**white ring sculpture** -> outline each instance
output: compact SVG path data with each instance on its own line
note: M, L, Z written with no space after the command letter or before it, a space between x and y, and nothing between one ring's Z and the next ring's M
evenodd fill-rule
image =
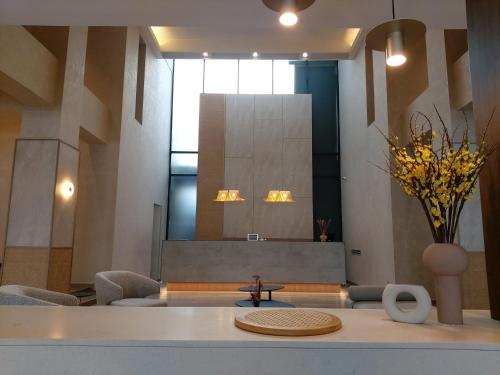
M428 292L424 287L417 285L404 285L388 284L384 290L382 299L384 308L387 314L395 321L399 322L420 324L425 322L432 308L432 303ZM397 296L404 292L409 293L415 297L416 301L416 305L415 309L405 310L400 309L397 304Z

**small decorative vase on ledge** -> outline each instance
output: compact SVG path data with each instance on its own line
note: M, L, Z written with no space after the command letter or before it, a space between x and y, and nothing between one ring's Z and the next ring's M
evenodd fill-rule
M320 236L320 241L322 242L326 242L328 238L328 236L324 233L323 232Z
M457 245L448 243L435 243L428 246L423 254L423 261L424 265L432 274L434 278L438 319L439 323L460 325L463 324L462 303L462 294L460 276L467 269L468 261L466 251L461 247Z

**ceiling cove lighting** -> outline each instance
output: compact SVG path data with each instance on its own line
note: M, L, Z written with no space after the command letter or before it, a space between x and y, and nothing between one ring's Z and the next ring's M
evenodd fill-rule
M417 42L420 38L425 36L426 28L422 22L411 19L396 19L394 0L392 0L392 20L377 26L368 32L366 39L366 46L372 50L385 51L386 55L386 63L388 66L395 67L405 64L407 60L407 53L406 48L411 45Z
M246 200L242 198L241 198L239 190L219 190L216 199L214 199L214 202L241 202Z
M285 191L271 190L268 192L268 196L264 199L265 202L272 203L292 203L294 202L291 191Z
M311 6L316 0L262 0L265 5L270 9L276 12L280 13L279 21L283 26L287 27L291 27L297 24L299 19L298 17L298 13L303 10Z

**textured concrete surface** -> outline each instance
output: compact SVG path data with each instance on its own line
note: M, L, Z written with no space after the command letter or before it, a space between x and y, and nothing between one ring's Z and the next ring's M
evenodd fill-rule
M265 282L314 283L345 283L345 256L343 243L298 242L264 241L260 242L242 241L164 241L162 256L162 280L169 282L243 282L252 280L252 275L259 274Z

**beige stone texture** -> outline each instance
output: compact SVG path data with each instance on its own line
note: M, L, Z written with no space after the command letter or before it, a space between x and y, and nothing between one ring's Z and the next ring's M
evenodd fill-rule
M50 243L53 205L58 153L58 140L17 140L12 183L12 188L7 237L7 247L49 247Z
M195 236L196 240L221 240L223 236L224 212L224 203L214 202L217 192L224 188L224 147L225 99L224 95L210 94L212 95L201 95L200 104L200 124L198 158L197 212L196 217L196 231Z
M8 210L10 199L11 183L14 155L15 141L18 136L20 131L21 115L21 107L0 94L0 261L2 261L4 253L5 237L7 229Z
M4 262L2 269L2 277L1 281L2 285L14 284L18 284L40 288L47 289L48 271L50 252L49 248L41 248L31 247L27 248L11 247L6 247Z
M13 26L2 25L0 29L0 87L4 92L8 92L10 96L24 104L29 105L51 105L55 104L57 95L59 62L55 56L22 26Z
M67 293L70 291L72 260L72 248L52 248L50 250L48 270L47 289L60 292Z

